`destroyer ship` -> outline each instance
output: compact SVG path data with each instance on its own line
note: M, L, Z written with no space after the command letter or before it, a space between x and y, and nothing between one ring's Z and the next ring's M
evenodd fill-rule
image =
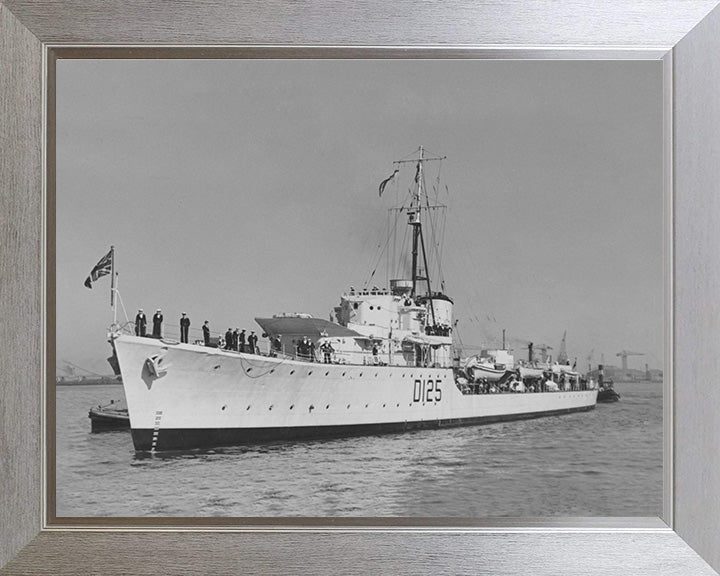
M445 159L429 156L421 146L412 158L394 162L394 173L380 184L379 193L406 172L409 179L406 198L391 211L405 232L404 269L384 287L349 288L341 297L330 321L303 314L282 314L256 319L269 343L267 351L247 350L131 335L116 331L111 337L121 370L134 446L137 451L181 450L282 441L386 433L471 425L563 414L593 409L598 392L567 365L537 362L531 357L517 363L509 350L490 350L463 360L453 340L453 300L444 291L444 281L436 286L429 270L427 246L437 247L435 234L429 244L426 234L441 207L424 182L427 164Z

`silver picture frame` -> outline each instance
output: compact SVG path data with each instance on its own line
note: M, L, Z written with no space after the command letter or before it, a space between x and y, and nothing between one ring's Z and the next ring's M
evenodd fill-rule
M275 1L258 5L243 2L171 3L98 0L90 5L78 0L37 3L27 0L0 1L0 309L3 319L0 330L0 574L169 573L433 573L526 574L530 565L535 574L714 574L720 566L720 391L718 375L720 312L715 300L720 291L719 227L714 223L718 205L720 129L720 13L717 1L633 1L610 3L500 0L492 3L463 2L450 7L440 3L310 2L300 7ZM193 518L170 526L157 523L102 522L68 525L54 523L48 485L54 465L45 367L52 364L46 329L55 294L48 287L46 240L54 236L52 194L46 193L54 178L53 87L50 73L56 57L130 57L140 57L216 57L224 53L246 57L405 58L432 57L592 59L642 59L659 61L664 69L666 366L663 518L472 519L307 519L295 523L262 521L242 525L195 522Z

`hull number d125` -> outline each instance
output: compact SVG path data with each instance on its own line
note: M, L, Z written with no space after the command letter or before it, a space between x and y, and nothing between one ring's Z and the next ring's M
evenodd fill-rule
M442 392L440 386L440 380L431 380L433 379L425 380L417 379L414 380L413 393L413 402L439 402L442 398Z

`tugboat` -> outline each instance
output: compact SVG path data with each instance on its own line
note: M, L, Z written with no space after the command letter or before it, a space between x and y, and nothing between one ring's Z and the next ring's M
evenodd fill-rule
M111 399L110 403L103 405L99 405L90 409L88 415L91 421L91 432L95 433L114 430L126 430L130 428L129 416L127 406L122 402L117 402Z
M431 277L425 234L429 226L433 257L439 236L432 228L444 208L428 192L424 177L429 165L438 166L445 157L429 157L421 146L414 158L395 161L393 174L381 182L379 193L390 183L407 177L409 192L401 205L390 209L397 221L407 220L409 241L402 259L408 265L385 287L369 286L344 292L330 322L297 312L256 319L271 344L266 354L254 350L224 349L116 332L112 337L122 375L134 446L137 451L179 450L274 441L399 432L408 430L473 425L586 411L595 408L598 392L569 370L521 371L510 354L490 362L474 361L463 366L457 357L453 339L453 301L444 291L444 282ZM481 385L484 379L494 379L492 386Z
M614 381L611 379L605 379L603 365L599 365L598 376L598 381L599 387L597 401L599 403L613 403L619 401L621 397L614 389Z

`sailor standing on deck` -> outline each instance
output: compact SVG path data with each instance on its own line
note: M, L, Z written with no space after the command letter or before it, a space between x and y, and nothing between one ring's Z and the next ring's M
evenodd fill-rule
M210 346L210 334L209 323L206 319L202 327L204 342L205 347Z
M135 319L135 330L136 336L144 337L146 334L147 319L142 309L139 309Z
M275 357L281 350L281 344L279 335L270 336L270 356Z
M190 319L185 315L187 314L183 312L180 321L181 343L188 343L188 336L190 324Z
M309 346L308 342L307 337L303 336L303 338L298 341L296 345L296 354L299 358L303 359L307 359L309 352Z
M309 343L309 358L310 362L315 362L316 358L315 357L315 353L316 347L314 341L310 340Z
M162 327L163 317L161 309L157 309L153 317L153 337L158 339L162 337Z
M229 351L232 347L232 329L228 328L225 334L225 344L224 349Z
M332 353L335 351L331 344L327 341L326 341L319 347L323 353L324 363L328 364L332 363Z
M251 333L249 337L248 338L248 343L249 353L254 354L256 353L257 345L257 337L254 332L255 331L251 331Z
M246 340L245 329L242 329L239 335L239 352L245 352L245 346Z
M236 328L233 332L232 349L236 351L239 351L239 328Z

